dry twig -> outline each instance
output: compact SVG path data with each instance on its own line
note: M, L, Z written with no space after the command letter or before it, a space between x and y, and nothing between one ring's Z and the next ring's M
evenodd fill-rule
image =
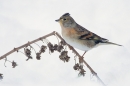
M5 58L12 53L16 51L20 51L19 50L28 46L36 42L41 40L41 41L46 38L50 36L55 35L61 39L61 45L66 45L67 44L67 46L80 58L78 59L82 59L83 63L87 66L93 75L96 76L97 79L101 82L103 86L106 86L103 82L98 76L96 72L91 68L83 58L84 57L80 56L78 52L71 46L69 44L65 43L64 39L56 32L54 31L51 33L46 35L34 40L27 43L18 47L13 49L0 57L0 60ZM60 49L56 48L59 46L57 45L56 45L52 47L55 48L52 50L56 50L56 49L60 51L58 52L61 52L61 48L62 49L60 45ZM84 74L85 70L82 68L80 68L81 70L79 74L82 74L84 77L85 72ZM40 59L40 53L37 53L37 59ZM17 66L17 65L14 61L12 65L13 67ZM67 59L64 60L68 61L69 60L69 56ZM76 70L79 68L75 67L73 68ZM49 46L49 43L48 45L50 49L53 48Z

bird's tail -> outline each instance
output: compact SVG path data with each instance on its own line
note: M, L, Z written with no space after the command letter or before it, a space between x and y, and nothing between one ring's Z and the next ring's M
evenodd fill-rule
M102 38L101 41L102 43L115 45L119 46L123 46L122 45L110 42L109 41L109 40Z
M107 41L108 42L103 42L105 43L114 45L121 46L122 46L122 45L114 43Z

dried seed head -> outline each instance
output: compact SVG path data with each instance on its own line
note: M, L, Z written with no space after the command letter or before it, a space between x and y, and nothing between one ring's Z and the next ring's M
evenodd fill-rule
M64 61L65 61L64 58L64 56L60 55L59 54L59 58Z
M27 56L31 55L31 51L27 48L25 49L24 50L24 51L26 55Z
M40 53L36 53L36 59L38 60L42 59L40 58L41 56L40 55L42 54Z
M40 51L42 53L44 53L47 48L47 46L43 45L42 44Z
M27 48L24 48L25 55L29 58L26 59L27 62L29 59L32 59L31 52L32 51Z
M58 45L56 44L54 44L54 48L53 46L54 50L57 50Z
M29 57L25 60L28 61L30 59L32 59L32 56L26 56Z
M53 53L54 51L54 49L50 49L50 52Z
M50 48L48 49L53 48L53 44L50 43L50 42L46 45Z
M62 51L61 54L61 56L66 57L68 53L68 51Z
M61 59L65 59L63 58L67 56L67 53L68 52L64 51L60 53L62 54L58 57Z
M61 60L65 62L64 56L63 58L61 55L59 56L60 60Z
M79 64L78 63L73 66L74 70L79 70Z
M17 65L17 63L13 61L12 64L12 66L14 69Z
M58 45L57 50L59 52L61 52L62 49L64 49L62 45Z
M62 40L60 43L61 45L65 46L66 44L66 42Z
M68 51L62 51L60 56L59 57L62 61L67 62L69 61L70 57L67 55Z
M69 56L66 56L65 59L66 62L68 62L70 58Z
M54 52L54 48L52 43L51 45L50 41L47 45L49 49L49 50L52 54Z
M81 76L85 76L85 72L87 72L83 69L81 69L78 75Z
M83 69L83 65L81 65L80 64L79 69Z
M3 74L0 73L0 80L4 79L3 78Z

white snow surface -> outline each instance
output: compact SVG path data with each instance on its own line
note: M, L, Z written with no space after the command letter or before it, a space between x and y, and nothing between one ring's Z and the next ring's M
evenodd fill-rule
M117 43L123 45L123 47L116 46L112 45L106 45L95 48L89 51L85 55L85 59L92 68L96 71L98 75L107 86L130 86L130 27L130 0L70 0L15 0L0 0L0 41L0 56L1 56L12 49L28 42L35 39L54 31L61 33L60 25L54 21L62 15L68 11L76 21L78 23L89 30L105 38L110 40L112 42ZM0 73L2 73L4 77L0 82L0 86L102 86L93 75L93 78L90 72L86 66L84 66L86 73L85 77L78 77L78 71L72 70L75 63L74 58L74 54L70 50L68 54L71 58L69 62L65 63L59 60L59 52L52 53L50 56L48 49L42 56L40 61L36 60L35 53L36 52L32 51L33 60L26 61L27 57L26 57L21 53L16 52L6 57L8 60L17 62L18 66L16 68L12 68L11 62L5 62L6 68L4 65L5 60L0 60ZM57 38L53 36L48 38L51 43L58 43ZM36 44L32 45L38 52L39 48ZM77 50L82 56L83 51ZM40 46L43 42L37 42Z

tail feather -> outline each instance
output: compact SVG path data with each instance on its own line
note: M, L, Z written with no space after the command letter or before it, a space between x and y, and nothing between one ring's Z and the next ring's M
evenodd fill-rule
M122 46L122 45L111 42L109 42L109 40L102 38L101 40L102 42L100 43L112 44L113 45Z
M107 41L108 42L103 42L105 43L114 45L121 46L122 46L122 45L114 43Z
M122 45L111 42L108 41L110 40L103 38L101 38L101 43L112 44L113 45L122 46Z

